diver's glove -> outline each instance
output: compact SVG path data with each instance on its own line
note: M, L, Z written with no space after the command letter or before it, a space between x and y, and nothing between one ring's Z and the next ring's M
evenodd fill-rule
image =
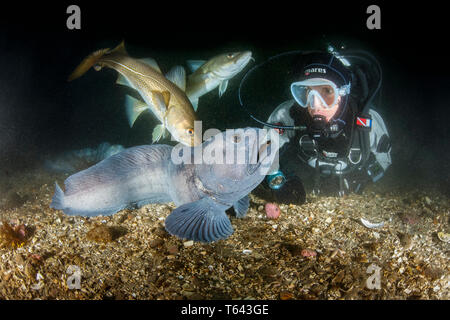
M306 193L302 182L300 178L296 176L285 177L281 170L275 173L266 177L266 181L269 187L272 191L272 196L274 200L279 203L286 204L291 204L300 205L306 202Z

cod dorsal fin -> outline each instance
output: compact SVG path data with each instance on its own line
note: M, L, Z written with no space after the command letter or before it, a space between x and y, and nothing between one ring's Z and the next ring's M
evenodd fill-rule
M202 65L207 62L204 60L189 60L186 62L189 68L189 69L192 73L194 72L202 66Z
M143 58L138 60L148 65L154 69L158 72L162 74L161 70L160 70L159 66L156 61L152 58Z
M131 83L121 74L119 73L118 77L116 81L116 85L117 84L129 87L130 88L135 89Z
M181 66L175 66L166 74L166 78L170 81L175 84L184 92L186 88L186 74L185 69Z

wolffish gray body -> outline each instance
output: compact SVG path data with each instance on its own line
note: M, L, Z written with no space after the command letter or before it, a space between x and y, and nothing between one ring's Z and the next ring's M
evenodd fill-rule
M238 217L245 216L249 206L248 194L262 181L270 166L274 154L270 150L270 141L266 141L266 130L249 128L238 131L232 135L220 133L196 148L184 147L182 151L195 153L195 149L206 150L214 150L215 156L222 151L224 160L227 152L244 155L245 160L222 164L208 164L204 162L200 164L176 164L172 160L173 147L165 145L157 145L132 147L112 156L89 168L67 178L65 182L65 192L56 184L55 194L51 204L52 208L63 210L66 214L73 215L93 216L102 214L109 215L126 208L138 207L150 203L161 203L173 201L178 207L166 218L165 225L168 232L179 237L198 241L209 242L226 238L234 232L225 210L233 206ZM246 135L249 129L257 134Z

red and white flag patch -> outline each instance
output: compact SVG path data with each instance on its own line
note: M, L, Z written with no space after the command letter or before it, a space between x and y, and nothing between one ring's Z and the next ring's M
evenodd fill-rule
M361 127L367 128L371 128L372 124L372 120L370 118L358 117L356 119L356 125L360 126Z

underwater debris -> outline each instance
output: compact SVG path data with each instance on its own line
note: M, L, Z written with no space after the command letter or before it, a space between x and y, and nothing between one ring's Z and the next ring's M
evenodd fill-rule
M384 226L385 222L375 223L373 223L361 217L360 220L365 227L370 228L380 228Z
M292 300L294 299L294 295L291 292L283 291L281 292L280 293L280 300Z
M0 228L0 247L13 248L19 248L25 245L30 235L30 229L23 224L13 225L9 224L7 221L2 221L2 224Z
M184 247L189 247L193 246L194 242L191 240L189 241L187 241L183 243Z
M301 252L301 256L306 257L313 257L317 256L317 252L311 249L303 249Z
M450 234L442 232L438 232L437 235L440 240L444 242L449 243L450 241Z
M280 215L280 209L278 205L274 203L268 203L265 205L265 209L267 218L272 219L277 219Z

